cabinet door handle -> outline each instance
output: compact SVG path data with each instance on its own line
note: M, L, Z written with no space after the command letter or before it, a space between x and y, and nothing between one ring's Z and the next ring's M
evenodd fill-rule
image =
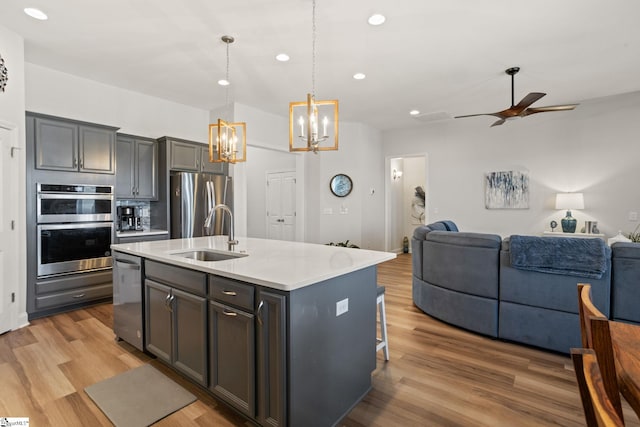
M165 301L165 307L168 311L172 311L171 310L169 306L169 305L171 301L172 296L170 293L166 295Z
M237 293L234 291L230 291L224 290L221 292L225 295L232 296L237 296Z
M76 299L83 298L85 295L85 293L83 293L79 294L73 295L73 298Z
M138 270L140 269L140 265L128 260L120 259L116 258L115 260L117 265L121 268L128 269Z
M262 313L262 309L265 301L261 300L258 306L256 315L259 325L262 326L263 324L261 315Z
M74 157L73 162L73 166L74 168L78 166L78 163L77 158Z
M83 168L84 167L84 163L82 159L80 161L80 168Z
M226 310L228 309L223 309L223 313L225 316L229 316L234 317L238 314L232 311Z

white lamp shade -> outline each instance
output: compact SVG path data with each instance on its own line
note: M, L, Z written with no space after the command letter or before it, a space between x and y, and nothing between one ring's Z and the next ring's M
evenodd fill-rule
M584 202L583 193L558 193L556 196L556 209L564 209L568 210L575 209L584 209Z

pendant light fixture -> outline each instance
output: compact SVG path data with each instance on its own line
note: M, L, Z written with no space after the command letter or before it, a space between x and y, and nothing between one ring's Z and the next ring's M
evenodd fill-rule
M246 123L242 122L237 122L231 123L219 118L216 124L209 124L209 162L218 163L224 162L231 163L246 162ZM220 80L218 83L226 87L226 111L229 112L229 101L228 86L230 85L229 74L229 44L234 43L234 38L226 35L220 39L226 44L226 75L224 80Z
M315 74L316 52L316 0L312 0L312 91L307 96L306 101L290 103L289 150L293 152L298 151L313 151L316 155L318 151L338 150L338 100L329 100L319 101L315 99Z

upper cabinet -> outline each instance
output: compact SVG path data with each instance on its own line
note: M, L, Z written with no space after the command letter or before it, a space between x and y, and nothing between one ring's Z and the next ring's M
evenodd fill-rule
M131 199L154 200L158 200L158 149L157 142L154 140L126 135L118 135L116 146L116 161L117 165L116 184L116 197L123 199Z
M209 162L209 157L208 146L203 144L188 141L167 139L170 152L170 170L193 172L203 172L219 174L227 174L228 168L225 163L215 163Z
M115 144L116 128L89 124L54 118L35 117L35 167L39 169L78 172L114 174L115 170Z

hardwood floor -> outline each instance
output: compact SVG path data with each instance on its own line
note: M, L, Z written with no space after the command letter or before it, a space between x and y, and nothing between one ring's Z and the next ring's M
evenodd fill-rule
M487 338L452 327L427 316L413 305L411 297L411 260L408 254L381 265L378 270L378 283L387 286L385 295L391 360L385 363L379 351L377 369L372 373L373 389L339 425L347 426L581 426L585 424L570 357ZM146 363L152 364L198 397L196 402L158 422L155 426L233 426L252 425L224 405L162 364L127 344L115 342L112 330L112 305L105 304L37 320L29 326L0 336L0 377L3 383L0 398L0 417L29 417L31 426L110 426L110 422L83 391L86 386ZM623 401L627 426L640 426L638 419Z

